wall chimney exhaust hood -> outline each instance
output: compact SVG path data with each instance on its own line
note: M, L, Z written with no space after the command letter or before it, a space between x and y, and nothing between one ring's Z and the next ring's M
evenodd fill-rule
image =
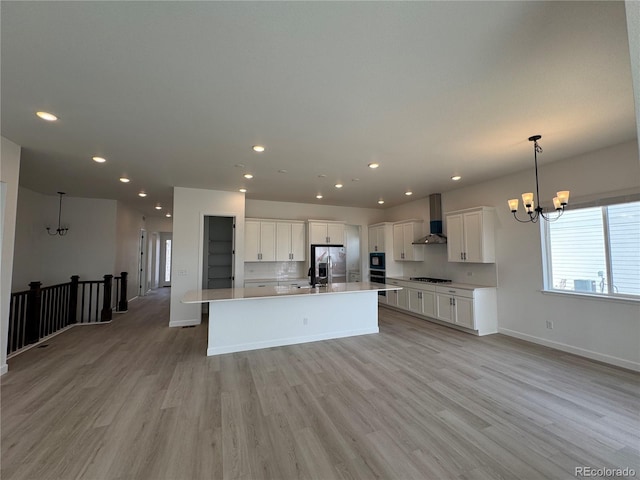
M411 244L418 245L447 244L447 237L442 234L442 219L441 198L441 194L429 194L430 220L430 234L415 241Z

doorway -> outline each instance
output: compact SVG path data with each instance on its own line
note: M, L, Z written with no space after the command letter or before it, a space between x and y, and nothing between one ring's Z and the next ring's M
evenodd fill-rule
M138 273L137 277L138 283L138 296L143 296L147 293L146 268L146 258L147 246L145 240L146 233L145 229L141 229L140 232L139 255Z
M234 274L234 233L235 221L234 217L204 216L204 223L202 288L207 289L230 288L233 286Z
M160 233L159 263L158 282L159 287L171 287L171 269L172 261L171 263L172 251L172 233L162 232L164 233Z

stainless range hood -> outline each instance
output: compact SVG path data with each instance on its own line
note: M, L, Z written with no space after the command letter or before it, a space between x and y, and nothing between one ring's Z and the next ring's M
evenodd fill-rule
M446 236L442 235L442 219L441 198L441 194L432 194L429 196L430 216L430 234L411 243L417 245L447 244Z

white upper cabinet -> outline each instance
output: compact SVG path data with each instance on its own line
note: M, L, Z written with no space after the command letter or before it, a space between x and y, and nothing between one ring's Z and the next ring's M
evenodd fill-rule
M478 208L446 213L448 261L453 262L495 263L494 219L495 213L493 207L476 207Z
M277 222L276 227L276 261L304 261L306 249L305 246L304 222Z
M345 241L345 228L344 223L334 222L322 222L310 220L309 223L309 244L323 244L344 245Z
M368 230L368 238L369 252L385 252L385 225L376 225L374 226L370 226Z
M397 261L420 261L424 260L424 247L412 245L413 241L422 236L422 222L414 221L396 223L393 226L393 258Z
M245 261L249 262L264 261L275 261L276 257L276 223L272 221L250 220L245 220Z

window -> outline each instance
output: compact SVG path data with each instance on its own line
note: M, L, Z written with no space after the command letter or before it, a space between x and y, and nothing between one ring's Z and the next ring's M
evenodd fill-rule
M634 202L569 210L556 222L543 222L543 238L546 244L546 267L545 290L568 291L588 294L640 298L640 201Z

